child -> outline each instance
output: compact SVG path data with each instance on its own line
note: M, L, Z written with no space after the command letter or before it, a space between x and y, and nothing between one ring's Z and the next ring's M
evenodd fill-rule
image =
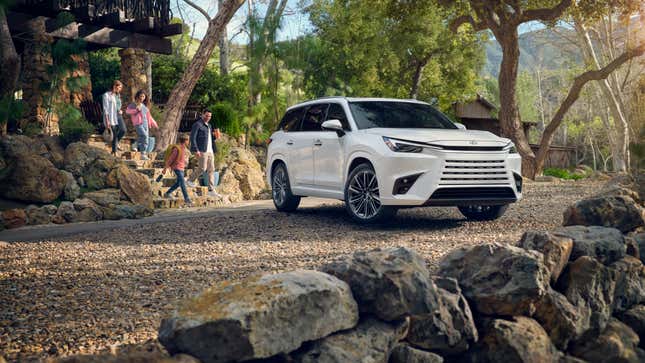
M188 195L184 175L184 171L190 157L189 144L189 136L184 134L179 136L179 143L169 147L170 149L168 156L165 161L165 166L162 172L165 174L166 170L170 169L174 171L177 177L175 184L164 194L164 198L169 198L171 193L180 187L187 207L192 207L193 204Z

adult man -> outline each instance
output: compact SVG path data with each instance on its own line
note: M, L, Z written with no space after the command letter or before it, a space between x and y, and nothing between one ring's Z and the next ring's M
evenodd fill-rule
M199 118L195 122L192 127L190 137L191 152L195 153L198 159L198 164L197 168L192 174L187 182L188 186L195 187L194 181L206 171L208 178L208 183L209 195L217 197L220 195L215 191L214 172L214 154L217 150L214 139L216 139L215 132L211 128L209 124L212 115L209 110L204 110Z
M105 92L102 97L102 102L105 127L112 132L112 154L116 156L116 151L121 149L118 145L120 140L126 133L126 126L122 116L120 93L123 87L122 83L118 80L115 80L110 91Z

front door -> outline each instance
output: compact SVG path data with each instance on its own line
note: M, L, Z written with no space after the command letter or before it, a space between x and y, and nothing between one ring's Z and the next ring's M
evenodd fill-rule
M313 149L314 163L315 183L318 188L339 191L343 191L343 173L344 147L346 136L339 137L335 131L318 131L314 137L314 145ZM340 121L345 131L349 132L350 130L346 115L342 105L335 103L331 103L328 110L326 120L336 119Z

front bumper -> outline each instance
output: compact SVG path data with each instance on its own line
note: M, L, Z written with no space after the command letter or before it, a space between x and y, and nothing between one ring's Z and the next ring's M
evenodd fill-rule
M383 205L398 206L449 206L472 205L497 205L513 203L521 199L521 159L519 155L506 152L476 152L424 150L424 153L401 153L391 152L374 162L379 184L380 200ZM412 176L417 178L405 192L400 186L403 179Z

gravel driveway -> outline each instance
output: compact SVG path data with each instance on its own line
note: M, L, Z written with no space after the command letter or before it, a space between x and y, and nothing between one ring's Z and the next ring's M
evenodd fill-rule
M415 249L425 257L432 269L445 253L457 247L487 242L515 243L526 229L550 229L560 225L563 211L569 204L598 190L602 184L588 181L565 183L526 183L524 200L509 207L504 217L494 222L466 222L455 208L433 208L401 210L391 225L364 227L350 223L341 204L333 202L315 207L303 208L292 214L281 214L272 210L234 211L213 216L138 225L45 241L12 243L0 248L0 354L8 360L27 360L80 353L93 353L115 349L146 350L158 349L154 339L161 318L170 314L176 301L199 292L210 283L224 279L237 279L253 273L315 267L340 255L349 254L356 250L401 245Z

